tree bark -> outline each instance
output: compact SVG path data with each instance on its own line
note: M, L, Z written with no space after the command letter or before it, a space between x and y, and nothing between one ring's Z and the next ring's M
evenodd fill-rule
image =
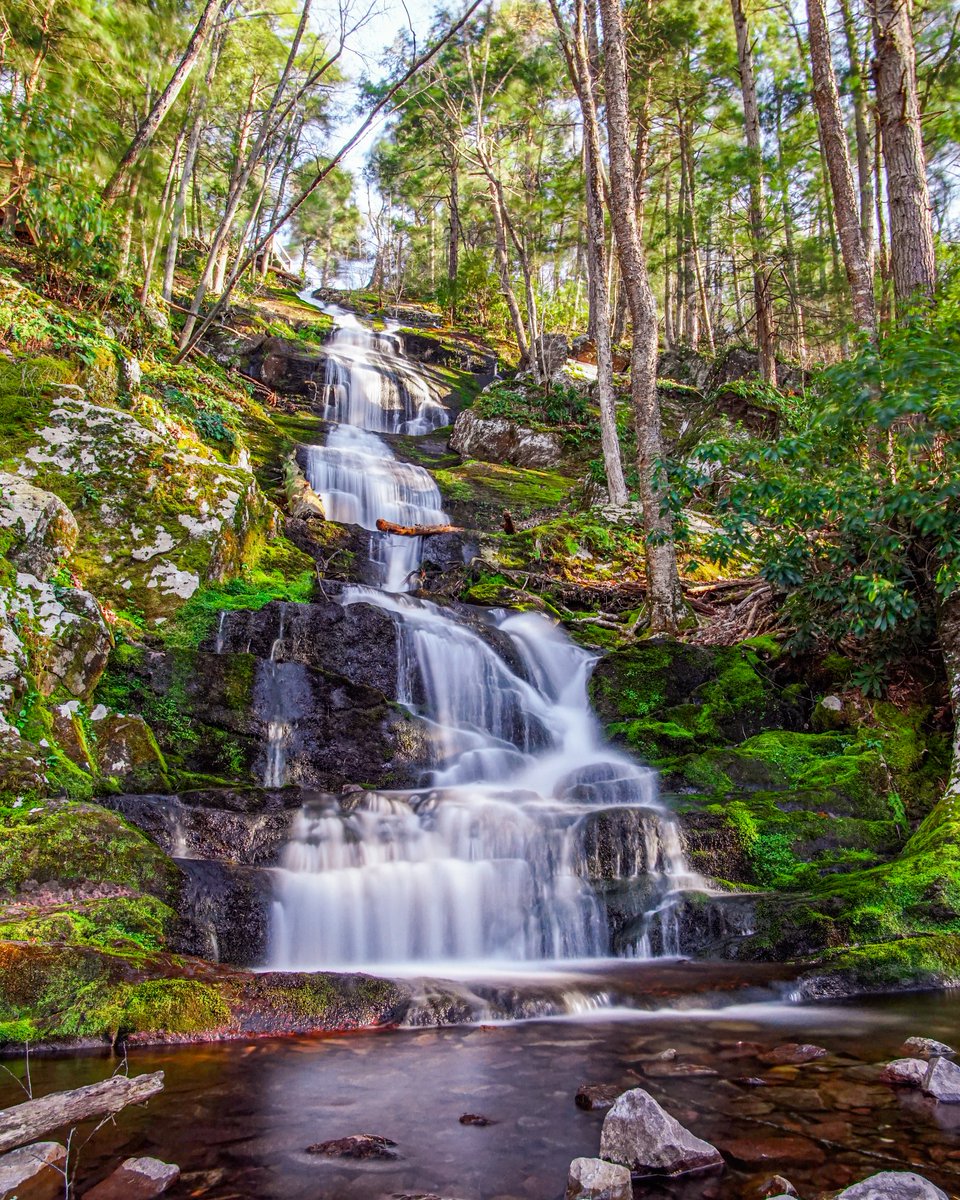
M872 269L862 233L861 216L850 163L847 139L833 64L824 0L806 0L808 31L815 103L828 170L843 262L850 289L855 324L871 341L876 337L877 321Z
M752 246L757 340L761 378L769 384L776 386L775 326L769 275L763 252L764 232L763 166L758 101L749 26L742 0L731 0L736 37L746 140L751 159L749 216Z
M219 17L224 0L207 0L198 22L176 69L146 118L141 124L102 193L103 201L111 204L119 194L126 176L144 153L179 94L201 53L207 38Z
M890 264L898 312L931 296L935 285L935 256L931 210L922 137L916 77L915 50L909 0L872 0L876 101L883 148L890 222Z
M685 610L678 572L672 515L669 511L659 401L656 384L658 317L637 224L635 183L629 133L627 62L621 0L599 0L605 52L604 67L610 179L610 207L624 287L627 293L633 326L631 361L631 389L636 428L641 501L646 535L646 565L650 627L655 632L676 633L684 622Z
M33 1141L56 1129L90 1119L114 1115L129 1105L142 1103L162 1091L164 1086L164 1072L158 1072L132 1077L117 1075L97 1083L69 1091L54 1093L41 1098L28 1101L0 1111L0 1154Z

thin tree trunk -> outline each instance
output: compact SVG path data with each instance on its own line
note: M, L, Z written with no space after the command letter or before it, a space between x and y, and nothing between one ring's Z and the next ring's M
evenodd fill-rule
M673 319L673 271L669 256L669 248L672 243L672 213L671 209L672 193L672 165L668 158L664 165L664 258L663 262L664 282L664 344L667 349L673 349L676 343L676 336Z
M776 125L779 180L788 284L790 289L795 325L797 359L802 367L806 368L806 349L804 315L800 297L799 271L794 236L794 218L789 192L789 183L783 150L782 123L782 92L778 87L776 97Z
M814 98L829 175L844 266L850 288L855 325L872 341L876 336L877 322L872 269L862 233L861 219L850 162L847 139L833 64L824 0L806 0L811 63L814 88Z
M764 227L763 166L758 102L749 27L742 0L731 0L736 36L746 139L751 159L749 216L752 244L757 341L761 377L769 384L776 386L775 327L769 274L763 253Z
M635 415L640 491L646 537L646 559L650 628L656 632L676 633L684 622L685 608L681 591L674 538L673 518L668 501L659 399L656 383L658 317L637 225L635 179L630 151L627 62L621 0L599 0L605 52L604 65L610 180L610 206L624 286L627 290L633 326L631 361L631 392Z
M146 118L141 124L103 191L103 202L112 203L118 196L128 173L144 153L179 94L201 53L206 40L215 25L225 0L207 0L198 22L176 69Z
M155 265L164 230L168 223L171 213L171 197L177 177L177 171L186 133L183 127L178 134L172 154L160 203L160 209L150 247L144 261L144 276L139 299L143 305L147 303Z
M502 293L507 305L522 364L529 361L530 350L520 306L513 288L511 279L506 227L495 182L492 178L488 178L488 189L490 195L495 234L495 251Z
M872 0L874 50L874 73L879 121L882 138L890 220L891 270L898 313L915 301L930 298L934 289L936 268L931 209L927 180L917 89L915 52L909 0Z
M880 280L880 293L879 316L881 321L887 321L891 316L890 258L887 235L882 172L883 160L883 150L878 115L874 112L875 145L873 158L874 172L874 190L877 230L877 262Z
M859 42L852 4L852 0L840 0L848 56L849 76L849 85L854 107L855 135L857 154L857 171L860 206L861 232L866 253L872 266L875 251L874 238L875 226L873 174L871 160L871 140L868 97L864 81L864 61Z

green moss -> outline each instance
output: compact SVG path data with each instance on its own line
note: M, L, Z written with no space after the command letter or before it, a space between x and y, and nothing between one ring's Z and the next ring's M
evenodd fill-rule
M0 459L0 463L15 465L16 458L33 443L33 431L37 424L45 419L51 408L57 384L75 383L77 373L74 367L66 360L47 355L25 355L12 360L0 359Z
M149 980L135 985L126 992L119 1014L118 1027L120 1033L159 1033L183 1035L214 1032L229 1025L231 1021L230 1009L219 992L212 986L196 980L171 978Z
M490 508L506 508L518 519L546 510L557 508L567 502L574 487L574 481L558 472L527 469L507 465L468 460L458 466L434 470L434 476L446 500Z
M166 931L176 919L175 912L152 895L116 896L52 910L29 910L13 919L0 917L0 940L94 946L101 949L135 953L139 951L157 952L163 948Z

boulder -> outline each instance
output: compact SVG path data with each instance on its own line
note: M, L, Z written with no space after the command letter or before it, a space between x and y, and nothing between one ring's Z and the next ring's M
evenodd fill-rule
M946 1058L936 1057L931 1059L922 1086L924 1093L941 1103L960 1104L960 1066Z
M620 1096L605 1117L602 1129L600 1155L604 1159L625 1166L634 1174L673 1174L722 1166L723 1160L718 1150L689 1131L665 1111L648 1092L635 1087Z
M57 495L33 486L16 475L0 472L0 529L9 529L14 537L7 554L17 568L43 581L47 580L73 551L79 534L77 522L69 508Z
M921 1058L901 1058L892 1061L885 1066L881 1074L881 1081L892 1085L912 1087L923 1087L926 1078L929 1064Z
M906 1040L900 1050L902 1055L928 1060L935 1057L954 1058L957 1052L946 1044L936 1040L923 1037L911 1037Z
M355 1160L398 1160L401 1156L396 1149L397 1143L387 1137L362 1133L314 1144L306 1148L307 1153L333 1158Z
M923 1177L911 1172L896 1172L890 1171L876 1174L848 1188L837 1194L836 1200L948 1200L947 1194Z
M780 1175L775 1175L763 1183L759 1189L759 1196L771 1200L781 1200L785 1197L798 1197L798 1192L794 1185L787 1179Z
M0 1156L0 1200L54 1200L64 1194L67 1152L64 1146L55 1141L33 1143Z
M566 1191L566 1200L631 1200L632 1195L631 1173L626 1167L605 1161L601 1159L580 1157L573 1160L570 1165Z
M150 1200L161 1195L176 1183L180 1176L180 1167L151 1157L139 1157L126 1159L119 1168L92 1189L84 1193L83 1200Z
M495 463L507 463L524 468L549 468L558 464L561 457L561 445L557 433L531 429L503 417L481 418L467 408L457 416L450 439L450 448L465 458L472 458Z
M166 786L166 764L151 730L140 715L125 715L103 711L99 705L91 715L91 723L96 739L96 757L99 770L102 775L145 787Z
M565 335L561 333L545 333L535 339L530 349L529 361L535 379L539 381L549 379L564 366L570 353L570 347Z

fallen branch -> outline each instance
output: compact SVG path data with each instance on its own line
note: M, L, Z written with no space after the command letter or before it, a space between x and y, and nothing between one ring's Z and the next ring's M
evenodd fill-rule
M411 537L426 537L441 534L464 532L462 528L450 524L430 525L421 525L403 526L381 518L376 521L376 528L382 532Z
M162 1091L164 1086L164 1072L159 1072L132 1077L118 1075L94 1084L68 1091L54 1093L0 1111L0 1153L36 1141L53 1130L89 1119L114 1115L129 1105L142 1103Z

